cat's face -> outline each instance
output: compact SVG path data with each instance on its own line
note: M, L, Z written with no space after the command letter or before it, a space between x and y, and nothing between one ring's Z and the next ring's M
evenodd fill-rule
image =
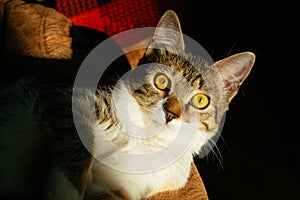
M121 125L124 130L134 137L156 138L165 141L152 144L154 150L164 147L172 142L179 132L185 132L185 134L196 134L190 147L191 153L196 154L218 131L229 103L236 93L240 85L249 73L254 61L254 56L250 53L246 53L238 54L218 62L210 66L203 60L184 53L184 43L179 22L174 12L167 12L162 18L158 25L159 28L155 31L153 39L148 48L143 59L139 62L140 66L128 74L126 78L118 84L116 91L117 94L116 113ZM167 34L164 28L171 28L179 34Z
M126 82L129 90L143 113L143 119L145 124L150 123L157 120L152 119L151 110L158 107L162 111L159 120L163 123L169 125L181 121L188 123L195 121L199 122L199 130L208 133L214 133L226 108L225 97L225 93L223 89L223 83L220 75L211 69L203 62L199 60L197 68L189 63L185 58L175 55L171 57L163 52L157 52L160 60L152 61L148 64L137 69L137 75L143 79L143 83L130 76L130 81Z

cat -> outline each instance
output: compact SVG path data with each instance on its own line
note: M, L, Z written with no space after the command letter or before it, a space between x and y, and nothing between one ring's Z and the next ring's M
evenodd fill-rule
M25 78L12 85L1 92L0 132L1 136L0 147L0 197L28 197L37 190L42 190L42 199L60 199L64 200L85 199L146 199L150 196L160 192L182 188L187 182L194 156L200 153L208 142L216 135L229 104L248 75L254 63L255 55L249 51L233 55L210 65L201 59L185 53L185 45L179 21L175 12L169 10L161 18L154 33L152 40L139 64L141 66L126 75L114 86L104 86L98 89L96 94L88 88L69 88L56 84L42 84L36 79ZM168 152L167 146L182 132L187 136L193 132L197 132L191 143L174 161L159 168L141 173L134 173L119 169L125 166L133 167L134 161L128 157L124 156L123 152L138 155L145 155L165 150L161 158L162 162L175 152ZM100 161L109 158L114 167L109 166ZM149 158L146 163L139 164L151 166L156 161ZM167 29L173 29L177 34L168 34ZM83 133L83 137L78 136L78 132ZM185 141L181 140L178 145ZM78 126L74 125L75 120ZM73 98L71 103L72 92Z

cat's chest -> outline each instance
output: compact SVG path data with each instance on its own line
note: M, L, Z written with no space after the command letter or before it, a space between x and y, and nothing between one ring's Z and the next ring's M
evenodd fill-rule
M95 181L103 182L106 185L113 190L126 195L130 199L141 199L154 193L167 190L178 189L184 185L188 177L190 169L190 164L192 160L191 154L181 155L180 159L169 159L173 162L163 163L169 158L164 158L164 155L158 156L159 161L163 161L160 166L155 159L155 156L150 156L169 144L175 137L174 131L175 127L162 129L156 139L138 140L128 137L128 133L124 133L117 125L105 130L106 124L102 124L95 127L95 144L96 159L93 166L93 174ZM165 156L173 153L166 152ZM143 161L139 162L138 159L144 159ZM146 171L142 171L145 167ZM168 137L162 137L168 135ZM145 159L141 157L145 156Z
M190 169L190 163L188 158L183 158L178 161L167 167L158 171L150 173L140 173L138 174L119 171L103 165L103 164L96 161L93 168L94 181L98 181L103 183L107 186L113 191L123 195L127 199L143 199L148 197L155 193L160 192L179 189L184 186L186 182L189 175Z

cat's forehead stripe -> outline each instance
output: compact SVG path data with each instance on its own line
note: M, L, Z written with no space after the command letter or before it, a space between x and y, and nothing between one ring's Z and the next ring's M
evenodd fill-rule
M185 61L185 65L176 66L175 69L177 71L181 73L183 73L182 74L190 84L191 86L196 87L199 89L201 89L204 84L204 80L203 77L199 71L193 66L186 62Z

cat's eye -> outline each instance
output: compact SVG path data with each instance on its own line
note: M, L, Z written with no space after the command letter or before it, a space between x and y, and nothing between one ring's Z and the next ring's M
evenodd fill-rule
M209 97L204 94L199 93L195 95L194 95L191 100L190 102L192 106L198 109L204 109L209 105L210 101Z
M166 75L162 74L157 74L154 78L154 83L156 87L160 90L166 90L170 89L170 81L168 77Z

